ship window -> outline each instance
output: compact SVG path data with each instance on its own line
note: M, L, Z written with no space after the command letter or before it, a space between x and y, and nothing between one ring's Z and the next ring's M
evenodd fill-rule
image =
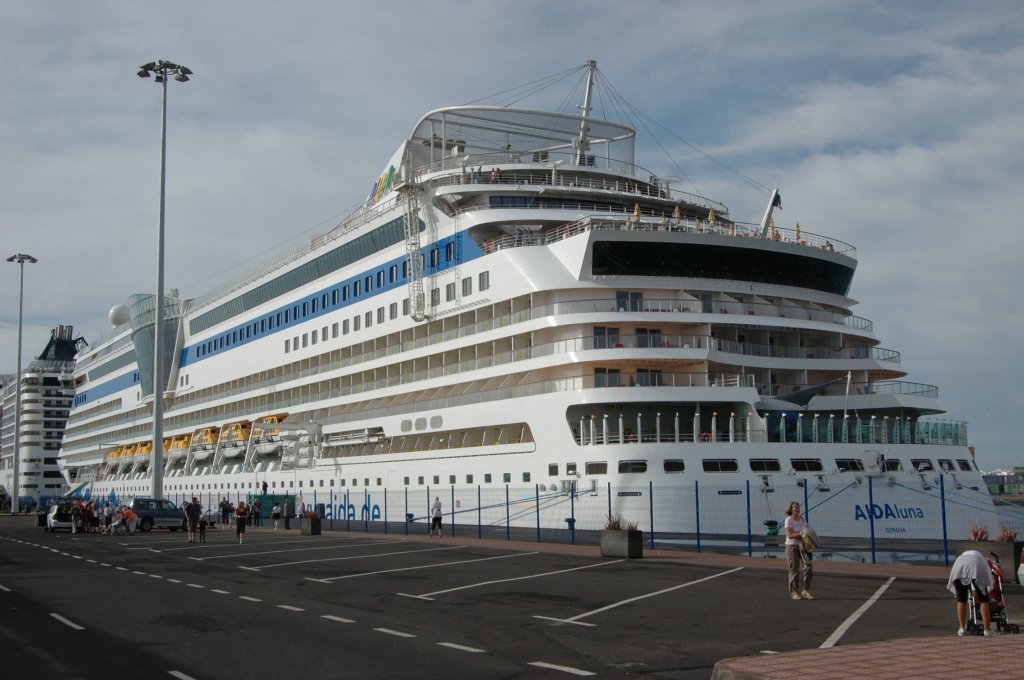
M380 288L384 286L385 282L384 275L385 277L384 270L379 270L376 275L377 283L377 287Z
M585 473L589 475L607 474L607 462L587 462L585 465Z
M791 459L790 461L793 470L797 472L819 472L823 470L823 466L820 459Z
M664 472L669 473L683 473L685 470L685 461L680 459L666 459L663 463Z
M303 333L302 338L302 347L305 348L308 346L308 334Z
M510 483L511 481L511 473L503 473L503 482L506 483Z
M467 474L466 477L466 483L471 485L474 481L474 476L471 474Z
M349 333L350 329L350 323L347 319L342 322L342 333L343 335L347 335Z
M331 292L331 305L336 306L339 300L339 296L338 289L333 289Z
M409 486L410 484L410 477L406 476L404 478L404 486Z
M489 280L489 271L484 271L486 272L481 272L478 276L478 289L482 292L488 290L490 285Z
M380 487L381 485L382 487L382 478L376 478L376 486Z
M317 311L318 307L318 299L314 297L311 301L311 311L314 315ZM304 303L304 316L306 312L306 303Z
M446 301L450 302L456 300L456 283L448 283L446 286Z
M632 473L643 473L647 471L648 464L646 460L623 460L618 462L618 471L623 474Z
M433 288L431 291L431 305L437 307L440 303L440 292L439 288Z
M398 302L392 302L389 306L389 319L393 320L397 319L398 315Z
M398 265L392 265L389 269L389 283L395 283L397 279L398 273Z
M703 459L702 462L704 472L738 472L738 462L734 459Z
M571 476L577 474L577 463L566 463L566 474Z
M435 247L430 250L430 263L431 267L438 267L440 260L440 255L439 248Z
M557 463L555 464L548 464L548 472L549 476L557 477L559 472L559 467Z
M366 292L368 293L372 290L373 276L366 276L364 279L364 283Z
M342 301L348 301L350 294L350 288L348 284L347 284L342 287Z
M950 472L954 470L954 466L952 460L946 459L939 459L939 464L942 471L946 472Z
M756 458L749 461L750 470L754 472L776 472L781 471L781 466L779 460L775 459L770 459Z
M462 296L468 296L472 294L472 277L467 277L462 280Z
M352 324L353 332L359 331L361 327L361 319L358 315L353 317Z
M373 323L373 311L367 311L364 315L364 327L368 328L372 327Z
M930 471L934 470L934 466L931 460L925 459L912 459L911 463L915 471L920 472Z
M643 304L643 293L638 291L616 291L616 308L620 311L641 311Z
M290 319L290 310L285 310L284 315L284 321L286 324L289 323Z
M525 482L530 482L531 480L531 473L529 472L523 472L522 475L522 481Z
M261 333L266 331L266 319L262 319L260 322L260 331Z
M295 304L292 309L292 318L296 321L298 321L300 317L300 304Z
M286 338L284 349L285 353L290 353L290 340Z
M619 369L599 368L594 368L594 387L614 387L619 385Z
M321 340L325 342L328 338L328 327L324 326L321 330Z
M331 331L331 335L332 339L338 337L339 335L339 324L336 322L332 324Z
M863 462L859 459L836 459L836 463L837 467L840 472L859 471L863 471L864 467Z
M353 297L359 297L361 290L361 283L359 280L355 280L352 284L353 293Z
M410 303L409 298L404 298L402 304L402 312L403 316L408 316L410 313Z
M385 320L385 308L382 306L377 309L377 323L383 323Z
M900 459L885 459L883 462L884 470L890 472L896 472L903 471L903 467L902 463Z
M316 345L318 341L318 331L314 329L311 333L311 344Z
M971 471L970 462L965 459L958 459L957 461L960 471Z
M455 255L455 242L448 242L445 247L445 257L446 261L450 261L454 259Z
M594 349L601 349L615 347L621 347L622 345L620 338L620 329L617 327L611 327L595 326L593 330L594 334Z
M484 482L489 484L492 480L492 475L489 473L485 473L484 478Z

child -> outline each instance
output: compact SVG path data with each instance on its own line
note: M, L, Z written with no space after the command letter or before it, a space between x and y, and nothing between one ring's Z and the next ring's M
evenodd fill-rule
M204 517L200 519L199 526L199 542L206 543L206 537L207 519Z

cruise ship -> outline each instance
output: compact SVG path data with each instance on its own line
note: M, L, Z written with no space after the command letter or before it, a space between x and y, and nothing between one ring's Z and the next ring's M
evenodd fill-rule
M76 354L87 346L85 340L74 336L72 325L59 325L51 331L50 338L42 351L20 374L21 410L17 412L19 382L16 375L0 377L3 386L0 404L0 505L5 509L16 495L15 509L29 509L33 503L43 507L49 499L63 495L66 487L58 460L64 429L68 419L75 391L73 377ZM17 447L19 466L18 483L14 484L14 456ZM15 448L16 433L20 442ZM20 419L20 427L15 426Z
M154 351L155 295L136 294L110 311L110 334L78 355L74 371L76 394L59 461L73 494L121 498L150 494L157 474L167 498L289 494L333 517L393 520L423 516L433 495L446 499L454 522L553 528L601 529L611 514L665 534L705 531L737 534L774 529L788 500L803 500L819 534L966 539L972 524L995 524L993 505L967 443L966 424L945 418L935 386L906 381L900 352L882 347L871 320L854 314L850 289L857 263L855 247L832 235L778 225L779 191L766 193L764 215L739 222L724 204L673 186L679 182L636 163L636 126L593 116L594 91L606 82L593 61L577 73L583 103L572 113L480 104L439 108L421 117L379 173L365 202L330 231L306 239L202 296L186 299L172 292L164 298L163 346ZM163 450L153 452L154 357L165 362Z

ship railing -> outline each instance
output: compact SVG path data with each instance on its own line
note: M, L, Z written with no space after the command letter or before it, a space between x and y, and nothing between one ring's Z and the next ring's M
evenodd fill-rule
M527 158L506 159L502 154L479 154L456 158L450 157L418 167L418 176L432 187L492 184L594 190L665 199L715 211L721 216L728 215L728 208L722 203L697 194L671 188L670 182L639 166L616 159L597 157L597 168L593 165L582 166L574 164L574 153L544 152L544 161ZM526 170L523 166L533 166L534 170Z
M906 381L870 381L866 382L851 382L849 390L850 395L896 394L901 395L916 396L934 399L939 399L939 391L937 386ZM811 386L804 384L775 384L759 386L759 392L764 396L771 396L804 389ZM825 396L843 396L848 392L845 381L830 385L820 393Z
M624 205L615 212L621 212L622 217L615 216L605 217L588 216L542 232L507 235L483 242L480 246L485 253L516 247L547 245L590 231L603 230L701 233L730 237L760 239L759 226L747 223L699 220L686 218L675 218L668 211L644 209L639 219L635 217L634 209ZM796 229L780 229L776 228L772 240L798 244L802 246L839 254L856 259L856 249L851 245L832 238ZM583 201L574 204L561 200L558 205L564 209L579 211L592 211L597 209L594 204ZM458 212L465 213L491 209L507 209L503 206L477 205L462 206ZM531 205L517 203L514 207L518 209L551 209L545 204ZM607 207L602 206L601 211L610 211Z

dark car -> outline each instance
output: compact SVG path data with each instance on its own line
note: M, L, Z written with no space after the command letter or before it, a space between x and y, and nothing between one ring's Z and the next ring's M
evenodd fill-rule
M138 528L145 532L149 532L155 527L163 527L175 531L180 528L184 530L187 528L185 513L171 501L152 498L134 498L129 506L138 516Z

